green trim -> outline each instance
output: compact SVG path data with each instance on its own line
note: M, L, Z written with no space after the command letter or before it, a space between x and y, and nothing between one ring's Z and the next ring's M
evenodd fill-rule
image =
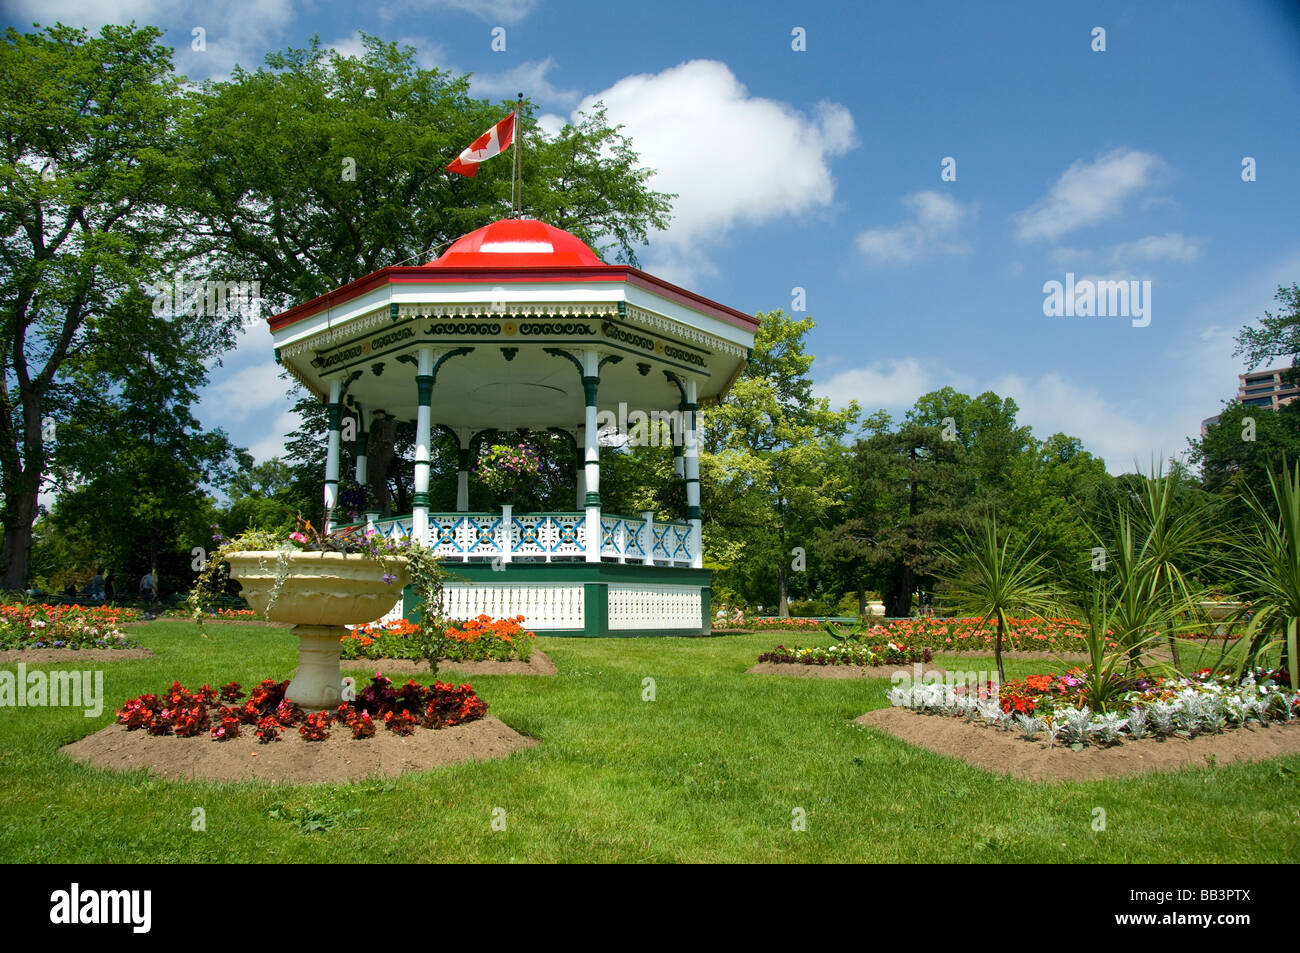
M448 360L454 357L468 355L474 351L474 347L458 347L443 354L434 365L432 371L432 377L435 381L442 365Z
M408 353L403 353L396 356L396 361L403 363L408 363L418 368L418 361L415 355Z
M584 635L591 637L607 637L610 633L608 622L608 583L585 583L584 588Z
M600 359L598 363L598 372L607 363L611 363L616 364L621 363L624 359L622 355L609 355Z
M679 391L681 405L686 404L686 391L683 380L677 374L670 370L664 368L663 373L666 379L677 387Z
M702 519L701 514L701 510L699 506L691 506L687 505L687 520L693 520Z
M328 404L328 431L337 432L341 429L341 422L342 406L341 402L333 402Z
M395 323L399 320L399 307L397 303L390 303L389 315L391 321Z
M417 375L415 379L417 384L418 402L419 406L426 408L431 407L431 393L435 380L435 376L431 375Z
M586 372L582 362L574 355L560 348L548 347L543 348L544 353L558 357L564 357L573 363L577 370L580 376Z
M701 587L701 604L702 614L701 627L705 635L711 634L711 622L712 618L711 607L711 587Z
M585 403L587 407L595 407L597 403L597 396L599 381L599 376L592 377L583 376L582 381L585 398Z
M277 347L278 348L274 348L274 359L276 364L281 364L281 349Z
M420 602L416 585L408 584L402 590L402 616L409 621L417 623L424 617L420 607Z
M584 505L600 507L600 497L598 491L589 491L585 493Z
M427 509L429 502L429 492L415 491L412 496L412 502L414 507L422 507ZM426 461L417 462L417 466L422 463L426 466L430 465Z

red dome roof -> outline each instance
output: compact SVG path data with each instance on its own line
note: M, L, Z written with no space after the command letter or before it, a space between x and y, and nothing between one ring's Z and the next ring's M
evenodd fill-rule
M574 235L535 219L503 219L476 230L458 239L437 259L425 267L542 267L603 265L601 261L589 247Z

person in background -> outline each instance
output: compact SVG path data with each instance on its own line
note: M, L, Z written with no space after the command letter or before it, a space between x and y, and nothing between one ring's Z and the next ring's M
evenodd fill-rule
M155 587L153 571L149 570L140 580L140 592L141 600L148 606L153 603L155 594Z
M75 581L70 578L63 591L63 594L68 597L75 597L77 593Z
M101 602L105 600L105 584L103 570L101 567L96 573L92 579L90 586L90 595L93 600Z
M107 600L111 602L116 601L116 591L114 575L110 568L104 578L104 585Z

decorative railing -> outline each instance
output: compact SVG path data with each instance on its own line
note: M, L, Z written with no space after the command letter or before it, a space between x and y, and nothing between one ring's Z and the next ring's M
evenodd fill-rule
M531 513L515 514L509 506L496 513L430 513L427 544L446 561L527 562L586 561L587 552L586 516L582 512ZM689 523L656 521L651 513L643 513L641 519L602 513L600 551L601 560L631 564L691 567L697 544ZM386 537L400 537L412 534L413 519L409 514L375 520L373 524L362 523L350 524L355 528L371 525Z

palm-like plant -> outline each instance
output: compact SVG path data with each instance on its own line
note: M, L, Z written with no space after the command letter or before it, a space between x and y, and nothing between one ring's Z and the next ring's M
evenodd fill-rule
M1178 665L1175 636L1181 628L1187 628L1198 598L1178 565L1189 555L1184 541L1204 538L1197 527L1171 515L1163 486L1158 485L1163 479L1158 473L1147 481L1134 514L1128 502L1117 503L1108 513L1105 530L1090 524L1090 531L1105 554L1104 566L1095 573L1093 582L1081 587L1072 602L1072 610L1088 623L1090 657L1112 640L1119 646L1113 658L1106 654L1106 667L1111 670L1122 658L1130 672L1144 664L1144 658L1163 632L1170 643L1175 669ZM1099 673L1098 658L1090 658L1093 671Z
M1238 572L1244 591L1254 610L1254 615L1248 628L1249 644L1242 666L1254 666L1260 654L1281 643L1291 686L1300 685L1300 654L1297 650L1297 628L1300 623L1300 466L1289 466L1283 458L1281 475L1268 472L1276 514L1251 493L1246 500L1253 519L1248 533L1239 545L1242 552Z
M1035 536L1013 546L1011 533L999 534L995 516L984 518L974 534L962 531L962 544L957 551L945 553L945 561L956 570L945 579L944 600L951 608L960 613L981 618L980 629L989 621L996 621L995 657L999 680L1005 680L1002 656L1003 641L1009 618L1014 615L1054 615L1058 601L1047 584L1047 573L1042 564L1043 554L1031 554Z
M1177 480L1156 468L1150 477L1143 481L1143 487L1134 504L1133 523L1142 537L1142 556L1150 575L1145 582L1156 601L1168 611L1162 621L1175 667L1179 664L1177 645L1174 635L1176 612L1192 608L1198 599L1194 593L1199 587L1190 583L1184 571L1192 561L1211 549L1221 538L1206 504L1189 503L1181 506L1176 498Z

